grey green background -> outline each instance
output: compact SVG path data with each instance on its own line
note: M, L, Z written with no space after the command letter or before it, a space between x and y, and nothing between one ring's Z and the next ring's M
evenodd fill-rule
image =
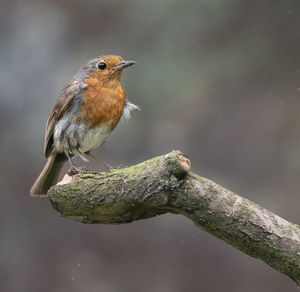
M119 125L105 145L93 152L112 165L124 164L131 165L178 148L190 157L194 172L209 178L293 222L300 223L300 202L299 198L300 178L300 5L300 1L190 0L139 1L135 0L86 1L80 0L8 1L2 0L0 14L0 128L1 132L0 177L1 190L0 203L0 291L103 291L108 292L155 291L159 292L202 291L298 291L294 283L259 260L253 259L197 228L187 219L178 215L166 215L122 226L98 225L86 225L60 218L45 199L30 198L28 192L45 161L42 154L45 123L61 88L84 63L94 56L105 54L118 54L139 63L125 72L123 82L130 100L141 107L143 111L134 113L132 121ZM99 169L98 165L89 162L88 169Z

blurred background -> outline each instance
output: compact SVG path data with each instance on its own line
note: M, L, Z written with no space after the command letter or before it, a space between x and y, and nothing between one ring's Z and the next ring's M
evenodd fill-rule
M114 165L131 165L178 148L191 158L193 171L218 183L295 223L300 223L299 177L300 167L300 1L192 0L139 1L105 0L51 0L32 1L11 0L1 2L0 19L1 42L0 47L0 125L1 135L0 258L0 291L102 291L109 292L156 291L160 292L199 291L298 291L294 282L261 261L250 257L195 227L188 219L178 215L166 215L121 226L99 225L85 225L62 218L51 207L47 199L29 198L29 189L44 165L43 150L44 130L47 118L62 87L87 60L102 54L116 54L139 62L123 74L123 82L130 100L142 108L142 112L134 112L132 121L119 125L105 145L93 153L108 163ZM98 165L90 163L88 169L99 169Z

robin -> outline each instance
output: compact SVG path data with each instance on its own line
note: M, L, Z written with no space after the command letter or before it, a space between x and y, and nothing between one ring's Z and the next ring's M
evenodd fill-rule
M50 187L57 183L58 178L65 162L69 160L72 168L73 167L72 158L78 156L84 161L89 161L85 156L95 157L89 152L103 144L117 125L122 115L125 119L129 119L131 111L139 108L126 99L126 92L121 83L122 70L137 63L133 61L125 61L122 57L110 55L97 57L91 60L80 69L66 86L62 90L52 111L48 119L45 132L44 150L44 154L47 159L47 163L39 176L30 191L30 195L42 195L46 194Z

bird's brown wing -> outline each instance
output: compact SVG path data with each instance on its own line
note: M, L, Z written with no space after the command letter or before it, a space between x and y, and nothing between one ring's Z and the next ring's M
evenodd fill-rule
M53 136L54 128L56 124L60 119L68 110L74 99L80 92L81 90L78 82L73 81L65 86L62 90L54 107L47 121L46 130L45 130L44 153L45 157L47 158L51 155L53 148Z

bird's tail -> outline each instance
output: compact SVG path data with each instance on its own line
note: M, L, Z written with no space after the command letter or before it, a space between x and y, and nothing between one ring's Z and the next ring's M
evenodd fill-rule
M48 159L46 164L43 170L35 182L30 191L30 195L33 196L42 196L47 194L47 192L50 188L52 186L57 183L58 178L61 171L66 160L67 160L65 155L64 154L60 154L53 152Z

